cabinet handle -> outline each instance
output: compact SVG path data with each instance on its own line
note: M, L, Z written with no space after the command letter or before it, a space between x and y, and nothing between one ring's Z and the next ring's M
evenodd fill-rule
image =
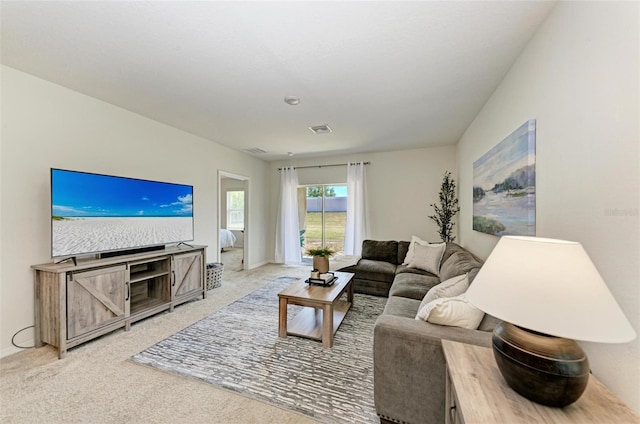
M125 301L129 301L130 297L130 283L128 280L126 283L127 292Z
M172 287L174 287L176 282L176 277L175 270L172 270Z

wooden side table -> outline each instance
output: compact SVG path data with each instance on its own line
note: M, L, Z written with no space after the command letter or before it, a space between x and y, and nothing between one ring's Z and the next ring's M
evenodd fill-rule
M640 417L625 405L592 375L583 396L572 404L563 408L554 408L535 403L521 396L509 387L498 369L491 349L484 347L443 340L442 345L447 365L446 370L446 386L445 415L447 424L479 424L494 423L517 424L544 423L548 424L563 423L574 423L585 424L594 423L636 424L640 423Z

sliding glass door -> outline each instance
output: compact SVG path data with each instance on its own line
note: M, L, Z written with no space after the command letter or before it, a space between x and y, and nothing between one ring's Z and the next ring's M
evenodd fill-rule
M338 255L343 255L346 218L347 194L347 185L314 185L300 188L298 198L300 203L299 212L301 231L301 242L303 257L307 257L305 249L327 247L334 249Z

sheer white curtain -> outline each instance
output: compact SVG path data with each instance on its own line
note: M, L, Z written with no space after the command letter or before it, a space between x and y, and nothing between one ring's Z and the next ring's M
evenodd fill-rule
M348 190L345 240L345 246L344 251L345 255L361 255L362 243L367 234L366 185L366 177L365 166L363 162L347 164L347 189Z
M299 227L297 194L298 184L298 179L296 169L291 167L281 169L280 188L280 198L276 228L276 240L275 259L277 263L301 263L301 253Z

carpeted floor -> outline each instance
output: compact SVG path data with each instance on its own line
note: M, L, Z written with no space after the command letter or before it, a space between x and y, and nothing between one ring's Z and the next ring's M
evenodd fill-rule
M324 348L320 342L296 337L278 338L278 293L299 277L280 277L274 281L141 352L131 358L136 362L208 383L303 414L325 423L368 423L377 422L373 400L373 371L372 348L373 324L382 311L386 299L357 294L353 306L336 334L333 348ZM289 306L289 316L293 317L301 308Z
M242 271L244 268L244 252L243 248L225 248L221 253L220 259L223 264L226 270L231 271Z
M310 424L318 421L313 418L198 381L133 363L130 357L246 295L284 275L304 277L309 275L309 267L270 264L250 270L238 272L225 268L221 287L209 291L207 299L190 302L179 306L171 313L162 313L135 323L127 333L121 329L69 350L66 358L58 361L56 348L48 346L37 349L28 349L0 359L0 422L8 424L67 424L71 423L112 424L130 423L177 424L183 423L196 424L214 423L235 424Z

